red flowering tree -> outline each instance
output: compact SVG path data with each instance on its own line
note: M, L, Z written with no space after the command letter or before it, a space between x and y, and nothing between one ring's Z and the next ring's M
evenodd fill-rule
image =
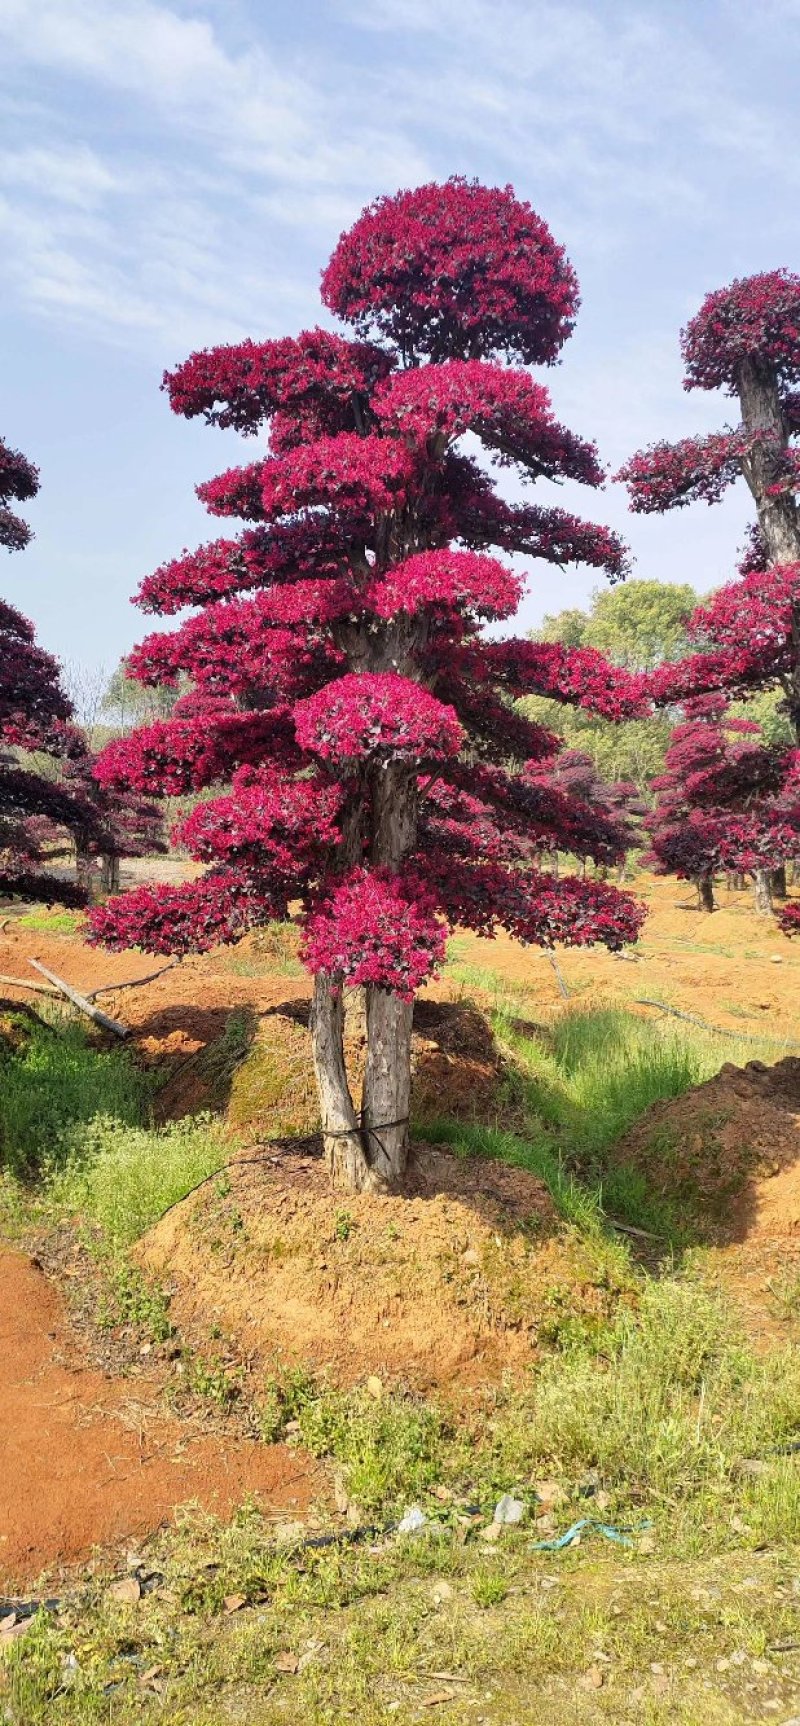
M557 754L542 761L528 763L523 771L528 782L553 788L579 800L582 805L597 812L609 827L610 845L615 847L613 859L623 873L627 853L636 841L635 818L645 813L646 807L635 785L624 781L606 783L591 756L579 749L561 748ZM567 847L578 859L583 874L588 859L593 853L589 823L584 819L571 845ZM558 846L552 837L547 844L553 855L554 867L557 873Z
M495 551L592 564L614 577L623 573L623 550L614 535L558 509L503 500L473 449L529 481L570 477L596 487L603 478L595 447L556 422L547 391L525 368L555 362L579 304L575 274L539 216L511 193L453 180L379 200L343 235L322 278L323 303L355 330L352 338L317 328L297 337L198 352L164 380L174 411L252 435L269 426L267 452L198 488L212 515L244 517L247 527L162 567L143 582L138 603L163 615L199 608L171 632L151 635L133 652L127 669L145 683L192 682L173 715L107 747L97 768L105 785L166 794L223 785L221 794L196 806L176 834L208 871L192 884L131 892L93 914L96 940L170 953L202 949L293 908L302 921L304 957L314 976L312 1040L327 1156L335 1181L353 1188L392 1187L402 1179L408 1143L413 996L443 957L447 929L458 923L491 935L500 924L524 941L620 944L636 936L642 913L633 902L601 882L554 881L531 862L534 850L551 842L610 861L618 847L617 824L566 791L532 782L518 768L555 750L555 739L513 710L518 696L538 692L618 717L639 707L639 683L591 650L481 637L482 623L513 616L523 580ZM367 1053L360 1109L351 1096L343 1055L343 988L365 988Z
M117 892L119 886L120 861L125 858L151 856L167 851L164 816L160 801L131 788L103 785L95 774L98 757L90 749L84 735L78 733L73 756L65 767L63 782L82 811L82 819L73 822L72 837L76 853L78 880L90 898L97 870L103 893Z
M39 751L62 758L70 749L69 702L60 687L57 663L36 644L33 626L12 607L0 601L0 894L4 896L73 904L84 902L74 883L64 882L45 872L43 845L52 825L72 827L79 813L73 795L26 763L26 755ZM27 524L7 507L9 500L27 500L38 492L38 471L20 454L11 450L0 439L0 545L11 551L24 548L31 536Z
M634 455L618 475L627 482L634 511L663 511L701 500L714 504L740 475L747 481L758 514L741 567L743 580L719 592L709 607L700 608L691 623L695 633L705 636L710 652L657 672L652 685L657 696L718 689L741 693L776 685L783 690L785 706L800 744L800 517L797 494L800 484L800 390L800 278L783 270L752 276L710 294L682 334L686 389L722 390L739 404L739 421L716 434L655 445Z
M800 849L800 750L766 745L759 724L730 714L725 697L708 695L685 702L685 719L673 730L663 774L654 781L657 802L644 823L651 836L651 852L644 860L661 873L669 873L694 881L701 909L714 910L713 877L720 869L754 876L757 910L771 914L770 876Z

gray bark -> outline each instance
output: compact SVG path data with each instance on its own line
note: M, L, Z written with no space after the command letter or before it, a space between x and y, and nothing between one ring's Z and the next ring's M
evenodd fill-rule
M779 867L770 871L770 884L773 898L785 899L787 895L787 873L785 865L780 865Z
M380 988L368 988L366 1008L367 1052L362 1099L362 1121L370 1168L369 1186L376 1190L392 1190L401 1187L408 1159L413 1005ZM391 762L376 769L372 784L373 821L372 864L396 872L417 841L417 787L415 770L402 762Z
M800 561L800 515L797 500L792 492L782 490L771 496L768 489L782 479L782 458L789 444L788 430L781 406L775 368L749 358L740 362L736 379L745 431L756 441L742 461L742 469L756 504L759 524L772 562L780 563ZM800 745L800 603L795 603L792 620L793 668L788 680L787 708L796 739Z
M120 857L113 855L103 855L101 862L101 887L103 892L109 894L118 892L120 885Z
M773 903L769 872L762 869L754 870L755 908L760 915L773 916Z
M368 1167L349 1086L344 1055L344 1004L341 980L332 978L325 973L318 973L315 979L311 1018L312 1049L319 1099L324 1149L333 1184L358 1191L367 1184Z
M697 877L698 904L700 909L706 912L712 912L716 909L713 888L713 878L710 874Z

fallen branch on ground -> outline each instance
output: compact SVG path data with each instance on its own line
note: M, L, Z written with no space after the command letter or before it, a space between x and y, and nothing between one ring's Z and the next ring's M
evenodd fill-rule
M53 985L33 982L4 974L0 974L0 983L28 991L52 996L61 993Z
M114 993L118 991L143 985L159 977L168 971L174 968L181 962L177 959L173 959L166 965L157 970L142 977L105 985L88 992L85 998L91 1002L95 1001L100 995Z
M39 972L82 1012L95 1022L118 1037L124 1039L129 1035L129 1027L105 1014L83 995L36 959L29 959L28 963Z
M633 1004L648 1006L697 1026L715 1035L757 1043L769 1043L777 1047L800 1047L800 1044L790 1039L777 1039L761 1035L756 1035L715 1026L694 1015L683 1012L660 1001L647 998L635 998Z

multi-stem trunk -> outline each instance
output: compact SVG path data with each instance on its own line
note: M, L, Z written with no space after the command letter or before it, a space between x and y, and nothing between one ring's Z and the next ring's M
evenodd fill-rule
M401 1186L408 1158L413 1002L407 1002L381 988L372 987L367 990L366 1020L367 1051L362 1100L362 1125L371 1172L370 1185L376 1189L391 1190ZM397 872L415 845L417 829L417 783L415 770L400 762L389 762L377 770L372 783L373 834L372 843L372 865Z

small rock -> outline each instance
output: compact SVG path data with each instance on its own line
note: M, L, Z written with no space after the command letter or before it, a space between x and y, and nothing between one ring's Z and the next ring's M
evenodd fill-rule
M397 1533L402 1534L409 1534L421 1531L427 1524L427 1518L423 1510L417 1505L408 1508L398 1524Z
M288 1521L277 1526L275 1532L275 1538L278 1546L283 1547L292 1545L299 1541L305 1535L305 1525L299 1521Z
M650 1533L646 1533L639 1537L637 1548L640 1553L644 1555L650 1555L654 1553L656 1549L656 1541L654 1535Z
M231 1594L224 1597L223 1604L224 1610L226 1614L230 1615L237 1612L246 1605L246 1597L239 1594Z
M548 1508L554 1508L560 1505L566 1500L567 1494L561 1481L548 1479L534 1482L534 1491L538 1500Z
M30 1628L34 1620L32 1616L17 1621L12 1613L9 1617L14 1618L14 1622L9 1624L4 1628L0 1629L0 1649L9 1646L18 1638L26 1633Z
M439 1502L446 1503L452 1502L454 1496L452 1490L441 1484L433 1487L433 1495Z
M771 955L770 958L770 962L774 964L783 964L783 955Z
M593 1665L584 1673L579 1681L582 1687L588 1689L598 1689L602 1687L604 1682L604 1674L599 1666Z
M496 1543L501 1538L503 1530L503 1524L494 1521L484 1526L481 1532L481 1537L484 1542Z
M497 1503L494 1513L494 1522L503 1525L518 1525L524 1520L526 1513L526 1507L523 1502L514 1498L509 1494L504 1494Z
M381 1379L375 1375L370 1375L366 1381L366 1388L369 1395L379 1402L383 1395L383 1384Z
M141 1596L141 1586L136 1576L129 1576L111 1585L108 1591L108 1598L120 1604L132 1605L138 1602Z
M453 1598L454 1590L450 1584L443 1580L436 1583L432 1591L432 1598L435 1604L440 1604Z
M274 1664L276 1671L283 1674L294 1675L298 1672L300 1664L299 1657L289 1651L277 1653Z

